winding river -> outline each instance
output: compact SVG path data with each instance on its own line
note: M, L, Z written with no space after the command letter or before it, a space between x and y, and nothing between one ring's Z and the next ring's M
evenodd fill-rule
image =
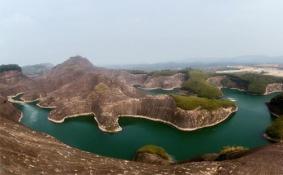
M177 160L186 160L206 153L217 152L224 146L241 145L251 148L262 146L269 143L262 136L265 129L271 122L271 118L265 103L271 99L275 94L264 96L254 96L237 90L223 89L224 97L235 100L239 108L239 111L223 123L216 126L191 132L183 132L164 124L143 119L129 118L124 118L120 119L119 124L123 127L123 131L113 134L105 133L99 130L95 121L92 117L82 117L67 119L64 123L58 124L51 122L47 119L49 111L38 107L34 104L17 105L23 113L23 117L21 123L35 130L47 133L68 145L87 151L106 156L131 160L134 155L136 150L142 146L148 144L154 144L162 147ZM166 93L166 91L158 91L154 90L153 94L162 93Z

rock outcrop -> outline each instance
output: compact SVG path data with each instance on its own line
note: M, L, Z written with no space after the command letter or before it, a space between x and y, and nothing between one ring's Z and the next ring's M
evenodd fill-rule
M228 77L224 75L222 76L215 76L208 78L208 80L207 81L213 85L219 88L226 88L237 89L247 91L248 87L248 84L244 81L238 79L234 77Z
M51 106L52 107L57 107L51 111L49 116L49 120L59 123L64 122L65 119L71 117L77 117L81 115L93 115L98 123L99 128L103 131L108 132L117 132L122 130L118 122L120 117L130 117L143 118L168 124L175 127L180 130L186 131L190 131L215 125L225 120L233 113L237 111L236 107L233 106L224 108L219 108L211 111L199 108L192 110L184 110L176 106L174 99L170 96L166 95L158 96L149 96L137 98L121 97L120 99L116 99L108 95L104 96L96 96L93 98L97 98L97 101L91 102L85 101L82 97L78 96L70 98L66 96L64 100L59 94L53 98L48 97L46 102L44 97L38 106L45 107ZM113 100L109 103L108 99Z
M180 86L184 77L184 74L176 74L172 76L164 76L149 78L142 75L134 75L124 71L118 70L112 70L96 67L89 62L86 58L80 57L73 57L63 63L56 66L46 74L32 79L26 77L17 82L8 86L10 90L8 95L14 95L20 92L25 92L21 99L31 101L39 98L39 106L44 107L50 107L55 108L50 112L49 120L60 123L66 118L71 117L76 117L82 115L94 115L100 129L109 132L116 132L121 130L118 121L120 116L140 117L169 124L181 130L189 131L217 124L227 118L231 113L235 112L236 108L221 108L211 112L211 111L197 109L188 112L177 107L174 100L171 96L148 96L132 85L145 83L147 87L160 86L163 88L168 88L173 86Z
M20 114L16 108L9 102L8 103L8 99L5 97L0 96L0 116L6 117L6 118L14 121L18 121L19 120L21 115Z
M8 71L0 72L0 95L4 97L14 94L18 92L30 91L33 89L38 89L37 82L32 79L29 78L22 74L21 70L12 70Z
M267 85L265 95L266 95L276 92L283 92L283 83L271 83L273 84L269 84Z
M148 88L154 88L169 89L180 88L182 85L185 79L185 78L184 74L180 73L177 73L177 74L169 76L151 76L147 77L146 81L143 83L143 87Z
M264 174L280 175L283 171L283 144L275 144L254 151L248 155L238 159L220 162L193 162L171 165L162 165L146 164L123 160L108 158L99 156L73 148L61 143L52 137L29 129L21 125L4 118L0 115L0 174L19 174L23 175L28 174L83 174L96 175L107 174L111 175L122 174L136 174L147 175L158 174L162 175L171 174L184 174L193 175L197 174L204 175L222 175L232 174L234 175L249 174L266 175Z
M223 76L214 76L207 79L208 84L209 83L219 88L219 89L223 87L223 83L221 82L227 77Z

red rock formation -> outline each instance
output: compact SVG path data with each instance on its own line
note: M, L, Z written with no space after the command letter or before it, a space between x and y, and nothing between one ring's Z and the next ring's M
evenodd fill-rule
M147 96L132 85L146 82L145 84L152 86L172 87L176 82L176 86L180 86L183 78L183 74L178 74L171 76L167 76L155 77L147 81L145 75L134 75L124 71L109 70L93 66L87 59L80 57L73 57L63 63L56 66L45 75L29 80L31 83L26 80L21 80L10 87L15 91L13 95L20 92L17 84L22 84L25 92L22 98L25 100L33 100L40 97L40 101L39 105L45 107L57 107L50 112L49 120L56 122L63 122L65 118L77 116L81 114L90 114L95 115L101 130L112 132L121 130L118 121L119 116L130 116L141 117L170 124L182 130L192 130L217 124L227 118L230 114L234 112L235 108L221 109L212 112L204 110L185 111L177 108L173 98L169 96Z

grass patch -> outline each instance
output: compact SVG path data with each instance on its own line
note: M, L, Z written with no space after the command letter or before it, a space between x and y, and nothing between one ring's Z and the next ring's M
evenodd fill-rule
M234 107L236 106L235 103L229 100L223 99L211 99L203 98L192 96L173 95L172 95L176 103L176 105L182 109L187 110L191 110L201 107L202 109L213 110L217 109L221 107Z
M188 70L187 74L187 78L189 78L183 83L182 88L183 89L193 93L200 97L211 98L209 99L215 98L219 98L222 96L222 92L216 87L210 84L206 81L209 76L208 74L203 72L204 71L196 70Z
M249 149L245 147L241 146L225 146L220 152L218 158L216 160L220 161L225 160L235 159L241 157L249 151Z
M166 160L172 160L171 156L161 147L154 145L146 145L144 146L139 149L138 149L137 153L148 153L157 155L165 159Z
M278 140L282 140L283 138L283 116L280 117L274 120L271 124L266 130L266 134L273 139Z

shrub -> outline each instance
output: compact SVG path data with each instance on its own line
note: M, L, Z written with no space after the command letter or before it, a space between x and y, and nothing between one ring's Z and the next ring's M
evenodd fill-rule
M283 138L283 119L282 117L278 117L280 118L275 119L271 124L266 130L266 134L273 139L278 140L282 140Z
M211 98L219 98L222 96L222 92L216 87L210 84L206 81L209 76L209 75L199 70L188 70L187 74L188 80L183 83L182 88L182 89L187 90L195 94L200 97Z
M146 153L155 154L167 160L172 160L171 156L161 147L154 145L146 145L144 146L139 149L138 149L137 153Z
M213 110L217 109L221 107L234 107L236 106L235 103L229 100L223 99L211 99L203 98L192 96L173 95L172 95L175 101L177 106L185 110L191 110L201 107L202 109Z
M22 71L21 67L15 64L10 64L8 65L0 65L0 73L7 71L15 70L20 71Z
M211 98L209 99L216 98L220 98L222 96L222 92L216 87L212 85L211 85L205 81L201 80L189 80L183 83L183 89L188 90L194 93L195 94L200 97Z
M248 152L249 150L248 148L241 146L225 146L220 152L218 158L216 160L220 161L222 160L226 160L238 158L242 156Z

